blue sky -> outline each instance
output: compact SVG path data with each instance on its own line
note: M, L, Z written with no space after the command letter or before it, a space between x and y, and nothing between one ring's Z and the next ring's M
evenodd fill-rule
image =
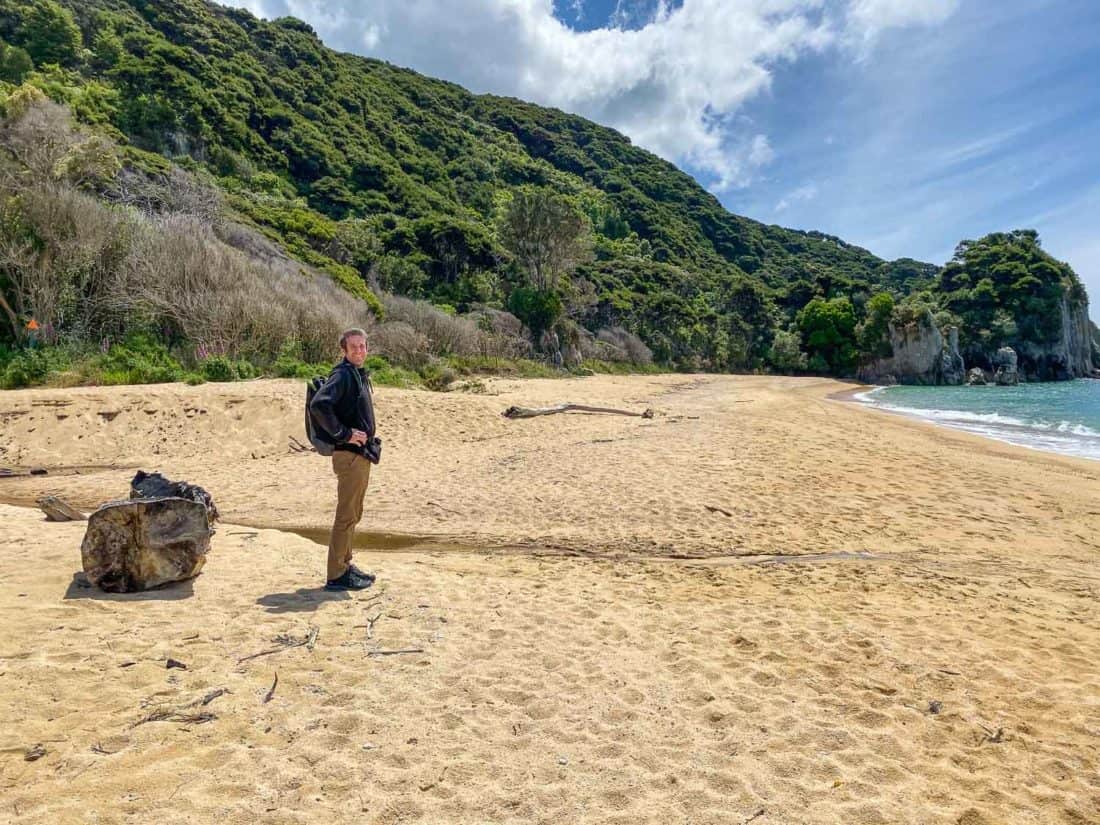
M479 91L507 94L572 111L614 127L692 174L732 211L769 223L828 232L888 258L907 256L942 264L959 240L998 230L1036 228L1048 252L1070 263L1083 277L1093 300L1091 315L1100 321L1100 0L556 0L336 0L233 0L263 17L292 14L310 22L330 46L386 59Z
M768 93L746 104L741 113L769 136L776 157L750 186L720 194L724 204L733 211L797 228L816 228L860 244L885 257L909 256L940 263L950 256L956 241L1010 228L1037 228L1048 252L1070 262L1090 287L1093 319L1100 319L1100 1L1062 0L1058 2L964 3L945 24L920 30L895 30L882 36L871 54L853 63L828 53L779 68Z

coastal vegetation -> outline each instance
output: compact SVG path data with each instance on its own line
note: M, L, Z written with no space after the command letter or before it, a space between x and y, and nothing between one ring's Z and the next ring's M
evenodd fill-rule
M574 370L669 369L802 372L847 376L890 348L888 329L929 309L944 323L959 324L962 344L976 351L1008 342L1041 342L1056 334L1061 304L1087 300L1073 271L1043 253L1034 232L1021 231L964 243L946 268L911 260L885 261L836 237L772 226L731 214L692 178L613 131L572 115L507 98L473 95L459 87L375 60L333 52L304 23L288 17L269 21L200 0L0 0L0 219L4 220L0 261L0 381L10 387L52 380L87 382L223 378L306 373L330 356L333 329L350 322L370 326L382 380L445 387L463 375L500 370L526 374Z

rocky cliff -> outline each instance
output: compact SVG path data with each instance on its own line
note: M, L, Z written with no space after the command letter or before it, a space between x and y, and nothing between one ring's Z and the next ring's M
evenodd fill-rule
M940 384L958 385L964 383L966 378L965 366L958 348L958 331L953 327L948 328L945 335L937 326L930 312L926 312L917 322L901 325L891 322L888 331L892 352L892 357L877 360L860 369L859 378L867 383L886 384L894 383L935 385Z
M929 311L918 322L905 325L889 324L889 337L893 355L873 362L861 368L859 378L867 383L892 384L954 385L966 383L966 363L989 374L991 381L1004 362L1003 350L1014 351L1013 375L1021 381L1058 381L1084 377L1100 377L1100 343L1097 339L1096 328L1089 319L1087 302L1073 302L1065 295L1059 304L1060 335L1043 345L1025 341L1000 342L988 350L967 350L965 360L959 350L957 329L950 327L945 333L938 328Z
M1055 381L1092 376L1095 369L1093 347L1087 302L1071 302L1068 296L1063 296L1059 308L1061 319L1060 336L1047 344L1039 345L1029 342L1010 342L1018 354L1020 378L1027 381Z

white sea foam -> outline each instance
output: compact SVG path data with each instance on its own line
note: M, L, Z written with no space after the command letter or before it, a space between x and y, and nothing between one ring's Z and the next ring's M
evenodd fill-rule
M986 413L949 409L924 409L892 403L878 396L883 387L855 396L857 400L884 410L928 421L936 424L1029 448L1100 460L1100 432L1079 422L1034 420L996 413Z

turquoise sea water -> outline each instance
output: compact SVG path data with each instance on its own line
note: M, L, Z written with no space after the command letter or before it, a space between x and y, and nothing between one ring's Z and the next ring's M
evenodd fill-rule
M1026 447L1100 460L1100 380L1025 384L1017 387L917 387L904 386L879 388L857 396L864 403Z

